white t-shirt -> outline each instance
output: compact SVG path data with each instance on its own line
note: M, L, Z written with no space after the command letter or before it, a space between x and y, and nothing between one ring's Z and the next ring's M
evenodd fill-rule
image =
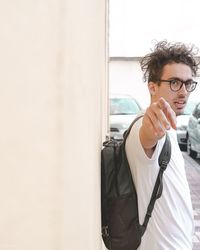
M193 213L189 188L185 173L184 160L178 145L176 132L173 128L168 131L172 147L172 152L170 161L163 175L163 192L161 197L156 202L146 230L142 238L142 241L139 250L192 250L192 239L194 231L193 217ZM144 219L157 176L159 169L158 158L164 143L165 137L158 141L156 148L151 158L146 155L141 144L139 136L139 132L142 122L142 117L134 125L126 141L126 151L136 189L137 191L139 216L140 224L143 224Z

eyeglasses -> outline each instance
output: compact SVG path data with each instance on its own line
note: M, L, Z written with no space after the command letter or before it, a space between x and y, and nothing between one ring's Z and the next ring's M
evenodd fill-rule
M170 80L158 80L158 82L168 82L170 85L170 89L175 92L179 91L182 88L183 84L184 84L187 91L187 92L191 92L194 91L195 87L196 89L197 82L192 80L183 81L179 79L172 79Z

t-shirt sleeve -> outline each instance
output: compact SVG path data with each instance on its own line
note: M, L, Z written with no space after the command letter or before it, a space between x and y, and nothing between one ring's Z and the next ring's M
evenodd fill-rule
M162 148L164 144L165 139L165 135L162 139L159 140L153 153L152 157L149 158L146 154L140 140L139 131L142 124L142 119L144 118L141 118L134 124L126 141L126 148L127 158L129 159L133 158L138 161L142 163L150 164L150 166L152 162L152 165L155 161L157 162Z

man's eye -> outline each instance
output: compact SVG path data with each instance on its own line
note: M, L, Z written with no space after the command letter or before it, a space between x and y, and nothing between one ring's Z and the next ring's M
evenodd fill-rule
M171 84L175 85L179 85L179 81L178 81L174 79L175 80L171 80Z
M184 83L187 85L192 85L193 83L193 81L192 80L188 80L188 81Z

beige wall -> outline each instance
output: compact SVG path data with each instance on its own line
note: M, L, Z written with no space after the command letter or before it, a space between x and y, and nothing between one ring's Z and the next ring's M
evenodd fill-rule
M101 249L100 229L99 166L99 154L102 137L102 129L105 133L106 117L101 115L105 111L106 75L106 42L105 35L106 19L105 2L98 0L73 1L63 0L40 0L16 1L12 0L0 2L0 87L0 112L1 116L0 129L0 245L0 250L96 250Z
M65 214L65 247L70 242L72 243L68 249L73 250L96 250L101 249L100 230L100 168L99 164L100 160L101 136L102 126L102 100L105 89L106 52L105 47L106 43L105 30L106 25L105 20L106 14L104 1L96 0L88 0L83 2L81 0L67 5L68 14L66 20L66 37L67 49L65 53L66 64L64 69L66 82L65 89L65 175L65 210L69 212Z

